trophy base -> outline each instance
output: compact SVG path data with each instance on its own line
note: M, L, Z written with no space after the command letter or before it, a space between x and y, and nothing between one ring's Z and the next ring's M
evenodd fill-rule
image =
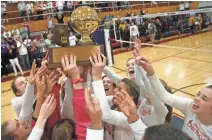
M95 51L100 50L105 56L104 51L104 47L99 45L89 44L80 44L73 47L69 47L53 48L49 48L49 63L47 67L50 69L52 69L61 68L62 66L61 61L61 57L64 56L64 53L68 53L68 54L72 53L77 56L77 65L80 66L90 66L91 64L89 58L92 54L92 52L97 52Z

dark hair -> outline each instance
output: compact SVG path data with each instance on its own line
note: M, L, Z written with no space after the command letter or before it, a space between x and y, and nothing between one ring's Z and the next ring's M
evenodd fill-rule
M116 85L113 81L113 87L116 88ZM102 80L106 77L108 76L104 75L102 78Z
M160 124L160 125L151 126L147 128L146 129L144 135L144 140L192 140L189 136L180 130L173 127L169 125Z
M168 110L168 114L166 116L165 121L170 124L171 122L173 108L170 106L166 104L164 105L166 106ZM164 80L160 79L161 82L164 87L168 92L172 94L172 90L171 89L168 85Z
M205 87L208 88L212 90L212 85L208 85L208 86Z
M6 122L4 122L1 126L1 139L4 140L14 140L14 135L10 133L7 134L7 128L9 123L8 122L7 120Z
M19 76L17 77L13 80L11 84L11 88L13 92L15 95L16 96L20 96L18 95L17 94L18 90L19 91L16 86L15 83L18 78L22 76Z
M75 133L75 125L73 121L69 119L63 119L58 121L56 122L58 123L54 124L55 125L51 128L50 133L50 140L70 140L74 138L76 138Z
M128 86L129 91L129 95L134 97L133 100L136 105L138 104L139 96L140 96L140 92L139 88L134 81L130 80L126 78L124 78L120 81L123 82Z

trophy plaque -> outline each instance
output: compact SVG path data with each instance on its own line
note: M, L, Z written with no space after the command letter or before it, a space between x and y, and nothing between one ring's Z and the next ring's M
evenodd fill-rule
M105 56L104 51L104 46L98 45L92 42L90 38L90 34L94 32L98 27L99 19L98 20L98 15L95 10L90 7L86 6L83 6L79 7L73 11L71 16L70 21L72 27L77 33L81 34L81 38L79 42L76 46L70 47L69 48L69 44L65 41L68 41L68 36L66 36L68 29L66 31L66 27L60 24L56 25L53 30L53 38L56 38L53 42L58 45L60 45L63 47L55 48L49 48L49 61L48 68L53 69L60 67L61 67L61 56L63 56L65 52L70 53L77 55L77 65L85 66L86 65L91 65L90 62L89 58L92 54L92 52L97 52L95 51L100 50Z

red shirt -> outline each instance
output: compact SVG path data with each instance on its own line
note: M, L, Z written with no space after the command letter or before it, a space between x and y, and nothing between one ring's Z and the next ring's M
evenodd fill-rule
M23 23L24 25L23 26L28 29L26 30L29 30L29 22L25 22Z
M86 140L86 133L88 127L89 127L91 120L90 122L90 118L86 110L85 106L84 89L74 89L73 92L73 102L74 116L76 127L76 131L75 133L78 138L78 140Z

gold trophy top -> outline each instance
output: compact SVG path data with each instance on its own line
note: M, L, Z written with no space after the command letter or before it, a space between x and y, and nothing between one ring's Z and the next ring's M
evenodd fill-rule
M73 11L71 17L70 21L73 29L78 33L82 35L80 42L80 44L88 44L92 43L92 40L90 38L90 34L94 32L98 27L99 20L97 12L92 8L87 6L82 6L80 7L79 7Z

